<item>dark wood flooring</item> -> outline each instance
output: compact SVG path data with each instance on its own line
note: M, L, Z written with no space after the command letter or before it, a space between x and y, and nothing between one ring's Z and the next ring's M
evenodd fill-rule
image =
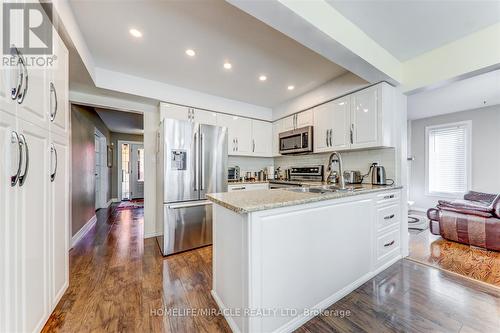
M500 252L496 251L492 251L443 239L441 236L431 234L428 229L416 234L410 234L410 238L409 259L428 265L459 274L466 277L484 282L500 288Z
M45 332L231 332L223 317L211 314L191 316L162 316L161 309L218 309L210 294L211 284L211 246L163 258L154 239L143 240L143 209L115 210L99 210L97 224L70 253L70 286L44 328ZM500 332L500 292L495 288L458 277L443 271L403 259L369 281L296 331L301 332Z

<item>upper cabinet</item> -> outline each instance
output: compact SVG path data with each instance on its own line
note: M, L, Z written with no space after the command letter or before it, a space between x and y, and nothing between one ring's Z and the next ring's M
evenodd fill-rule
M225 114L219 114L217 118L217 126L227 127L228 131L228 155L251 155L253 150L252 131L252 120L247 118L236 116L229 115Z
M203 124L213 125L217 125L217 113L215 112L197 109L185 106L175 105L176 104L161 103L160 108L160 119L168 118L173 119L197 122Z
M273 125L269 122L256 120L252 120L252 129L253 149L252 153L256 156L272 157L273 153L273 146L271 145L271 141L273 130Z
M307 110L302 112L301 112L279 120L281 123L281 131L283 132L299 128L313 125L313 110Z
M280 156L279 149L279 133L282 132L281 126L282 122L280 121L276 121L272 123L272 156Z
M348 96L319 106L313 109L314 117L314 152L324 152L349 148L350 144L350 134L349 130L350 126L350 100Z
M314 108L314 152L324 152L338 150L383 147L393 146L394 115L393 88L384 82L324 104Z
M46 82L46 86L48 98L48 114L50 122L50 127L52 132L62 135L66 135L69 131L69 106L67 102L68 98L68 79L69 72L68 68L69 64L68 57L69 53L61 39L54 29L53 38L53 45L56 56L55 65L51 70L47 72Z

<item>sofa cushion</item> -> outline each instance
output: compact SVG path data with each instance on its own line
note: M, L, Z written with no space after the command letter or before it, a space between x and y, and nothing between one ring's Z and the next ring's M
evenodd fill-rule
M493 208L490 203L475 201L470 201L462 199L457 199L455 200L439 200L438 202L439 206L444 207L460 208L463 209L479 211L492 213L493 212Z
M461 207L455 206L445 206L439 205L438 204L437 209L441 210L445 210L464 214L468 215L472 215L484 217L488 218L489 217L494 217L493 212L489 212L478 210L469 209Z
M498 218L500 218L500 193L493 202L492 204L495 216Z

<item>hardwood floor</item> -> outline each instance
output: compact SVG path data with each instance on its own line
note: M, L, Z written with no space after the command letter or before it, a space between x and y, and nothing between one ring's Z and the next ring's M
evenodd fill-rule
M217 307L210 294L211 282L211 246L163 258L154 239L143 240L143 209L111 210L99 210L97 224L70 253L70 286L44 328L45 332L231 332L223 316L212 313ZM313 318L296 332L428 332L432 331L451 332L500 332L500 292L496 289L461 278L443 271L408 261L402 260L363 285L331 307L321 315ZM177 313L165 314L173 308ZM205 311L189 315L191 311Z
M437 235L432 235L428 229L417 234L410 234L410 251L409 258L416 261L439 268L444 269L474 279L487 283L500 288L500 252L487 250L458 243L446 240Z

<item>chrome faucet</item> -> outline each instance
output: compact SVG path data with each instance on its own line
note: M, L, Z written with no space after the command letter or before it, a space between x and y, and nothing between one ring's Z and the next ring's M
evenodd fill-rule
M339 186L341 190L345 190L346 189L345 182L343 175L343 170L341 154L335 151L330 155L328 165L329 163L328 171L329 169L329 175L327 179L327 183L333 183L332 178L335 177L335 173L333 169L333 163L338 162L338 170Z

